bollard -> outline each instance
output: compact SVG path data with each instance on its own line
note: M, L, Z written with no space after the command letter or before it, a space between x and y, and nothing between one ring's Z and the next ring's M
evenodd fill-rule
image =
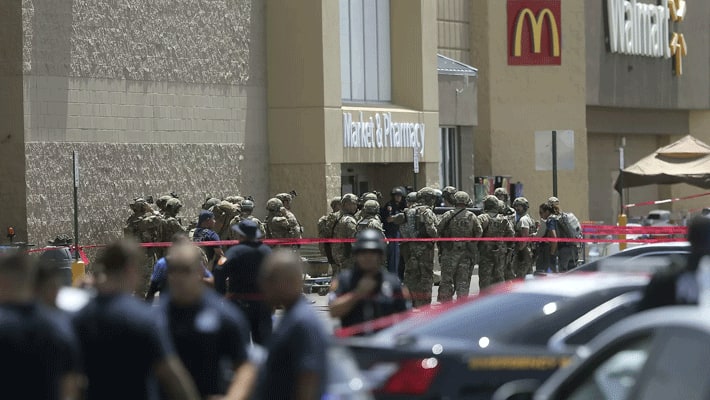
M626 214L621 213L618 217L617 224L620 227L626 227L627 225L627 218ZM626 249L627 247L627 243L625 242L626 238L626 234L622 234L618 235L618 240L622 240L623 241L619 242L619 250L622 251Z
M80 259L78 259L73 262L71 266L72 276L72 286L76 287L82 284L85 277L85 263Z

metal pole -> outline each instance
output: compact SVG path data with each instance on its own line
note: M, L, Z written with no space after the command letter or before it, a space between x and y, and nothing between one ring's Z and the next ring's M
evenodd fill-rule
M552 162L553 184L553 196L558 197L557 173L557 144L556 140L557 134L556 130L552 130Z
M622 147L619 147L619 156L620 154L619 163L619 184L620 188L619 192L620 206L620 214L625 214L624 205L624 196L623 192L624 188L623 172L624 166L624 148L622 144Z
M74 183L73 192L74 214L74 237L75 253L74 255L76 260L80 259L78 244L79 246L79 236L78 213L78 188L79 176L78 155L78 151L73 151L73 175Z

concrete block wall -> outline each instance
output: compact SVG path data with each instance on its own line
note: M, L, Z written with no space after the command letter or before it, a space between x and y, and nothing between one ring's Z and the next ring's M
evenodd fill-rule
M40 243L59 233L71 233L71 150L79 149L82 172L80 195L81 235L83 243L108 241L118 236L130 212L126 203L140 194L158 196L175 190L185 202L184 213L196 215L206 195L221 197L238 194L255 196L257 203L256 214L261 214L268 194L268 150L266 130L265 28L265 0L218 0L203 2L188 0L130 0L118 2L109 0L23 0L20 16L23 48L17 66L21 66L20 119L26 136L19 148L27 153L22 174L26 179L29 238Z

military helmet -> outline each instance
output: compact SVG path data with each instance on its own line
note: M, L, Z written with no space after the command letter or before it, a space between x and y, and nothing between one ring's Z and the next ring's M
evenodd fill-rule
M207 210L208 210L214 206L219 204L220 202L220 200L216 198L212 197L207 199L206 199L202 206L202 209Z
M466 192L462 191L458 191L453 194L453 196L454 204L458 205L459 204L467 205L470 201L470 197Z
M507 190L505 188L501 187L494 189L494 196L504 195L507 196L508 194Z
M437 196L437 192L435 189L428 187L424 187L418 191L418 198L423 202L428 205L432 205L436 202Z
M182 204L180 200L176 198L172 198L171 196L171 198L167 200L165 207L167 208L169 207L174 209L178 209L182 207Z
M445 195L453 195L459 191L454 187L452 186L447 186L442 189L442 193Z
M406 197L406 201L409 203L415 203L417 200L418 193L416 192L410 192Z
M373 200L377 201L378 198L376 194L372 192L367 192L362 195L362 200L365 201Z
M292 202L292 195L288 193L280 193L275 195L275 198L280 199L282 203L289 202L289 203Z
M529 201L524 197L517 197L513 202L513 207L515 207L519 205L523 207L526 211L529 207Z
M485 197L483 202L484 210L485 211L499 210L499 200L493 195L489 195Z
M267 201L266 206L267 211L274 212L279 211L283 206L283 204L281 200L277 198L272 198Z
M159 209L163 210L166 206L168 201L173 198L171 195L162 195L164 196L160 196L156 201L156 205Z
M244 211L253 211L254 207L254 202L248 199L246 199L241 202L241 209Z
M547 201L547 204L551 206L559 206L560 201L559 200L557 197L551 196L553 197L549 197Z
M395 195L399 195L404 196L405 194L405 192L403 188L401 187L395 187L391 190L390 194L394 196Z
M226 201L233 204L242 204L244 200L244 197L237 195L235 196L229 196L225 198L225 202Z
M378 213L380 208L379 203L375 200L368 200L364 203L363 207L363 211L369 214L376 214Z
M384 255L386 251L386 244L384 235L380 231L373 229L366 229L357 233L355 237L355 241L352 246L352 252L356 253L360 251L371 250L377 251Z
M333 207L340 204L341 202L341 197L339 196L334 196L330 202L330 206Z
M348 194L343 195L341 199L341 204L351 203L356 204L357 204L358 200L357 196L351 193L346 193Z

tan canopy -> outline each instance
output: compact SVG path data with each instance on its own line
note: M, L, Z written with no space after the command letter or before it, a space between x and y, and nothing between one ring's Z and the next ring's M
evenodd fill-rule
M685 183L703 188L710 189L710 146L689 135L673 143L657 150L652 154L642 159L636 163L624 169L615 184L615 189L619 191L623 188L633 187L654 184L662 184Z

